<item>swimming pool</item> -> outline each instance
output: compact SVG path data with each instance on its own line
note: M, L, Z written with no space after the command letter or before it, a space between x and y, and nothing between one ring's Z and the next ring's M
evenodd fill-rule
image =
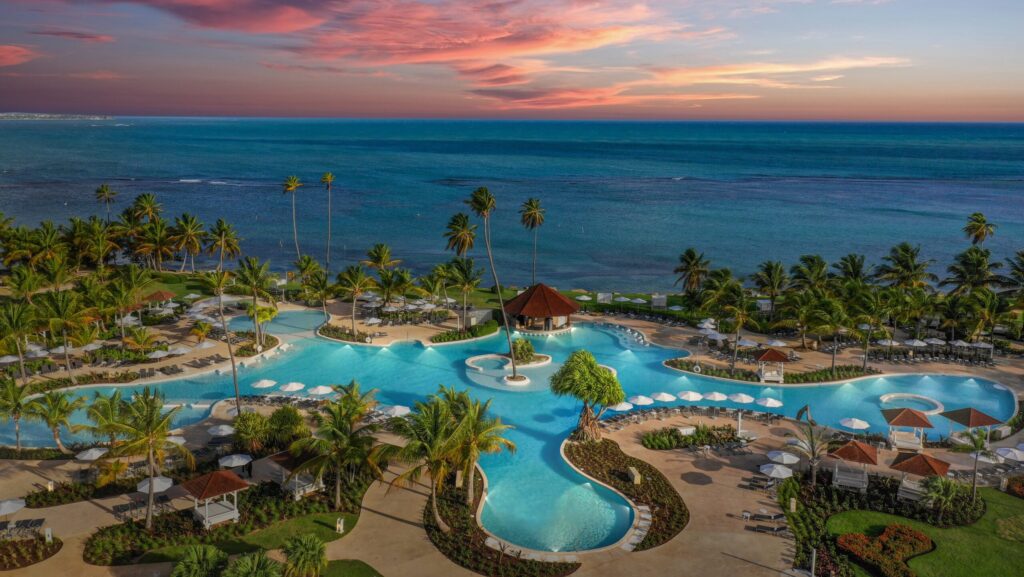
M552 364L522 370L532 381L527 387L511 387L499 384L496 364L478 372L465 366L466 357L500 351L506 346L501 334L476 342L430 347L404 341L384 348L352 345L308 337L308 329L319 324L322 314L311 311L281 314L269 329L272 333L292 335L293 349L239 371L242 394L266 394L280 391L250 387L255 380L300 381L310 387L358 380L365 388L379 388L378 399L385 404L413 405L443 384L465 386L475 398L492 399L493 412L515 427L508 435L518 446L517 453L483 457L481 463L491 485L480 518L491 533L520 546L549 551L587 550L613 544L623 536L632 522L632 511L619 495L580 476L560 458L559 445L576 423L580 404L571 399L555 397L546 389L547 380L569 353L582 347L594 353L600 363L615 368L628 395L693 390L704 393L714 391L774 397L784 404L774 411L792 417L804 405L811 406L814 418L823 425L837 425L842 418L856 417L867 421L874 432L887 430L880 413L880 395L896 392L913 393L936 399L950 409L970 406L1004 420L1014 413L1014 395L983 379L937 375L907 375L863 379L832 386L764 387L683 374L664 367L662 361L680 355L678 350L642 345L616 327L579 324L570 333L556 336L529 336L538 352L553 356ZM211 374L156 384L169 404L184 404L177 425L191 424L205 417L210 403L232 396L231 376ZM23 441L28 445L48 445L53 440L36 422L23 425ZM0 425L0 442L13 444L13 425ZM95 390L108 392L112 387L88 387L76 394L92 396ZM84 412L75 416L76 422L85 422ZM940 422L936 433L948 434ZM726 401L715 406L742 406ZM143 387L127 386L125 394ZM76 435L64 435L70 442Z

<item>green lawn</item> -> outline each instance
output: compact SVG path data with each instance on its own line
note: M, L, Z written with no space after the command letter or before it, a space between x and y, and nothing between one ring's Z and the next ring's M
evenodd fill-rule
M363 562L358 560L338 560L334 561L330 561L326 570L321 573L321 577L383 577L379 573L370 566Z
M186 274L175 274L164 272L156 274L152 285L143 294L150 294L154 292L164 290L172 292L179 298L191 293L203 295L209 295L209 292L199 280Z
M885 526L894 523L902 523L924 532L932 539L936 547L934 551L910 560L909 565L921 577L962 577L1019 575L1024 562L1024 542L1009 540L999 535L997 521L1013 518L1019 522L1024 520L1024 500L986 487L978 492L987 502L987 513L975 525L946 529L939 529L927 524L888 514L863 511L850 511L833 516L828 521L827 530L834 535L858 532L873 536L881 533Z

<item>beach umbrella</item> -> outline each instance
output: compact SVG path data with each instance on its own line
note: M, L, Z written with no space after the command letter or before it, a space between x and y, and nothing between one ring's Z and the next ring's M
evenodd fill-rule
M1019 462L1024 462L1024 451L1016 448L1006 447L1002 448L996 449L996 454L1003 459Z
M767 453L768 459L774 463L785 465L790 465L798 463L801 459L799 457L789 452L777 450L774 450Z
M871 325L864 323L862 323L857 326L857 330L866 331L871 330Z
M713 318L707 317L709 318L702 319L701 323L714 323L717 321Z
M427 303L420 306L420 309L424 311L431 311L437 308L437 306L431 303Z
M380 318L372 317L365 320L363 324L370 325L376 325L381 323L382 321Z
M276 385L278 382L268 379L262 379L255 382L251 385L254 388L270 388Z
M588 302L592 300L591 296L585 295L581 295L576 297L575 297L577 301Z
M729 401L741 404L748 404L754 401L754 399L752 396L742 393L735 393L728 396Z
M409 414L411 411L409 407L402 405L397 405L389 406L385 405L378 409L380 413L388 417L402 417Z
M899 344L898 342L890 339L883 339L876 341L877 345L885 347L898 346Z
M676 397L674 395L664 392L658 392L651 395L651 398L656 401L663 402L671 402L676 400Z
M83 349L84 351L89 352L97 350L103 348L105 345L101 342L93 342L84 346Z
M768 408L778 408L783 406L783 402L773 398L764 397L758 398L755 402L759 405Z
M933 337L931 338L925 339L925 342L930 345L937 346L941 346L946 344L945 340L938 338Z
M192 300L197 299L201 297L201 295L194 293L190 293L181 298L188 300Z
M192 351L189 347L185 346L177 346L170 348L167 352L171 355L182 355L187 354Z
M992 344L990 343L982 342L978 342L971 345L973 348L982 349L992 349L994 348Z
M50 354L59 354L72 353L76 350L72 347L66 347L62 345L57 347L50 350Z
M334 392L334 389L329 386L320 385L322 386L317 386L310 389L307 393L314 395L325 395Z
M382 308L383 313L384 312L396 312L399 310L398 307L394 306L387 306Z
M303 389L306 386L302 383L298 382L288 382L279 389L285 392L295 392Z
M218 459L218 465L222 468L231 468L240 467L249 464L253 459L249 454L232 454Z
M970 456L975 459L982 463L988 463L995 464L1001 462L1002 459L997 455L988 455L984 453L975 451L977 452L971 452Z
M745 338L741 338L738 342L738 346L743 347L756 347L759 343L750 339Z
M668 310L677 312L683 310L683 307L678 305L673 305L669 307L668 306Z
M867 429L871 426L866 421L856 418L851 417L840 420L839 424L843 427L848 429L857 430L862 430Z
M19 511L25 507L26 503L24 499L6 499L4 500L0 500L0 516L5 516L10 515Z
M759 471L763 474L769 477L779 479L785 479L790 477L793 475L793 471L789 467L782 465L771 463L759 466Z
M170 436L166 438L167 442L176 445L183 445L186 443L186 439L182 436L178 435L173 435L175 436Z
M49 351L42 349L34 349L36 350L31 350L27 352L24 356L27 358L37 358L46 357L49 353Z
M15 362L19 360L17 356L11 355L7 355L0 357L0 364L7 364Z
M164 476L158 476L151 479L149 477L137 484L137 491L143 493L149 493L151 482L155 493L161 493L169 489L173 484L172 479Z
M412 311L419 310L418 306L414 304L407 304L402 308L407 311Z
M229 425L223 424L222 425L218 425L208 428L207 431L211 436L216 437L224 437L232 435L235 431L234 427Z
M631 411L634 407L633 405L627 402L621 402L609 407L612 411L620 412Z
M204 340L196 345L193 350L205 350L216 347L216 343L210 340Z
M153 359L161 359L166 357L170 355L168 351L161 350L157 350L148 354L146 358Z
M920 348L928 346L926 342L916 339L905 340L903 344L906 346L914 348Z
M706 336L714 334L718 334L716 330L714 328L708 327L702 327L698 332L702 335Z
M83 451L75 455L76 460L89 462L97 460L106 454L110 450L106 448L98 448L98 447Z
M620 303L631 302L631 299L627 297L623 296L618 296L620 297L615 297L613 300Z
M642 395L636 395L638 396L629 397L628 402L636 406L642 406L654 404L654 400L649 397Z
M697 325L698 328L703 329L715 329L716 327L715 323L710 321L705 321Z
M959 348L966 347L970 347L970 344L962 340L957 339L951 343L950 343L953 347L957 347Z
M724 401L728 399L728 397L722 393L718 392L711 392L704 395L704 399L707 400L717 402Z
M678 399L689 402L696 402L702 400L704 396L694 391L683 391L678 394Z
M635 298L630 301L634 304L645 304L648 302L644 299L640 298Z

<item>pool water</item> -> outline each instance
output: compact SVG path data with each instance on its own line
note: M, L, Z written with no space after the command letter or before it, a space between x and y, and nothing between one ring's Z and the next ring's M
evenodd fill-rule
M879 411L881 394L907 391L940 400L948 410L970 406L1003 420L1013 416L1014 395L983 379L938 375L908 375L862 379L834 386L771 387L719 381L666 369L661 361L680 355L678 350L642 345L618 328L589 324L577 325L570 333L554 336L530 336L536 350L553 358L552 364L522 370L532 381L527 387L511 387L498 382L503 372L496 363L482 362L483 372L465 367L466 357L502 351L506 346L501 334L476 342L430 347L405 341L385 347L351 345L310 337L309 329L323 320L320 312L282 313L268 328L274 334L287 334L295 346L287 352L239 370L242 394L281 393L275 389L253 389L250 384L265 377L282 383L296 381L312 386L346 383L354 378L367 388L377 388L380 402L412 406L443 384L466 387L475 398L492 399L492 411L514 427L507 436L519 447L516 453L485 456L480 462L489 480L489 490L481 516L487 531L520 546L549 551L587 550L613 544L623 536L632 522L632 511L617 494L579 475L560 458L559 445L575 425L581 404L570 398L555 397L547 389L548 378L571 352L580 348L590 350L600 363L615 368L628 395L693 390L704 393L714 391L774 397L784 404L774 411L791 417L806 404L819 424L836 425L843 418L856 417L867 421L875 433L887 430ZM179 427L205 418L210 403L232 396L231 376L210 374L156 384L168 403L185 405L176 422ZM51 436L37 423L23 424L23 441L28 445L49 445ZM13 425L0 425L0 442L13 444ZM95 391L109 392L112 387L86 387L76 393L91 397ZM68 440L83 440L86 434L62 434ZM87 423L83 411L75 416L75 422ZM712 404L729 407L743 406L728 401ZM142 386L124 386L126 395ZM245 328L245 319L236 319L237 328ZM946 432L938 422L936 431Z

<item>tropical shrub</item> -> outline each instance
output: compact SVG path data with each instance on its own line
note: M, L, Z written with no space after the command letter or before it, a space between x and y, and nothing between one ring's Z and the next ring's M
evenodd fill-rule
M297 408L289 405L285 405L273 411L268 420L268 440L272 445L274 449L286 449L296 440L310 435L310 430L305 418Z
M698 447L708 445L719 445L725 443L738 441L736 429L730 425L717 426L711 427L704 424L697 424L695 428L695 432L690 435L682 435L677 428L666 428L645 432L641 438L641 444L646 448L654 450L668 450L685 447Z
M227 554L212 545L192 545L185 549L181 559L176 563L171 572L171 577L215 577L222 571L227 564L228 558Z
M137 479L118 479L120 480L99 487L93 483L80 483L62 482L56 484L53 491L48 491L45 487L25 495L26 506L30 508L42 508L66 504L93 499L98 499L130 493L136 490Z
M62 541L54 536L52 543L47 544L44 535L37 533L30 537L26 538L0 540L0 572L29 566L42 561L56 554L62 548Z
M328 323L323 325L319 328L319 332L322 336L344 341L364 343L372 341L371 334L361 331L352 332L350 327L345 327Z
M906 559L931 551L933 544L930 538L923 533L903 524L894 524L886 527L880 536L874 538L858 533L845 534L838 537L837 544L841 550L851 555L860 563L876 569L885 577L915 577L916 573L907 566Z
M1024 499L1024 476L1016 476L1008 479L1007 486L1007 493L1015 496Z
M431 341L435 343L440 343L451 342L490 335L498 331L499 325L497 321L490 320L484 323L470 327L466 331L461 333L457 330L446 331L432 336Z
M532 343L530 340L521 338L513 341L512 352L516 361L520 363L528 363L533 361L535 355L535 351Z
M256 349L255 341L251 340L243 343L234 351L235 357L251 357L260 354ZM264 333L264 342L263 351L268 350L278 345L278 339L272 335ZM240 336L247 335L247 338L254 339L251 332L246 333L236 333Z

